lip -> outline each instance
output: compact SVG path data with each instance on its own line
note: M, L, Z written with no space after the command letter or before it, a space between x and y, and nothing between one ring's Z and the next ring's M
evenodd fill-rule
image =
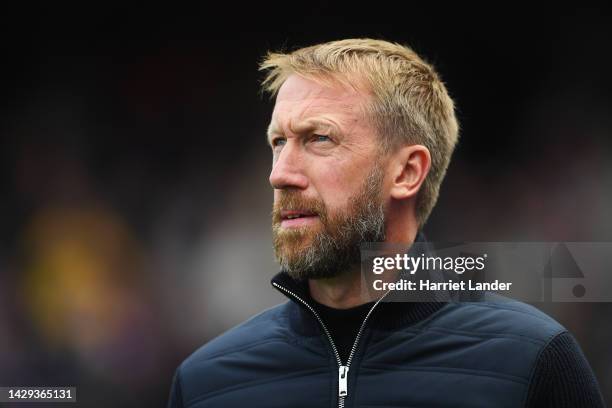
M286 228L295 228L313 224L318 220L318 216L310 211L294 210L281 210L281 227Z

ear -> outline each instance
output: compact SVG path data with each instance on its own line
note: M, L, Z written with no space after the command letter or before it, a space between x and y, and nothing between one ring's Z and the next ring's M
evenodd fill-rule
M424 145L408 145L403 147L392 156L391 161L391 197L398 200L402 200L416 196L431 167L431 156L429 151Z

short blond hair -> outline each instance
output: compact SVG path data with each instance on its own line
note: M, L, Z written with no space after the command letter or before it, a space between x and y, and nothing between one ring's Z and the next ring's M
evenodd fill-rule
M437 200L440 187L458 138L458 125L452 100L434 68L407 46L376 39L347 39L305 47L289 53L268 53L260 65L260 70L268 71L262 83L262 88L274 96L288 77L293 74L317 81L335 81L363 88L371 96L366 111L382 138L381 142L382 152L389 153L398 147L409 143L425 145L430 152L432 160L431 167L418 194L416 204L416 218L420 226L424 225Z

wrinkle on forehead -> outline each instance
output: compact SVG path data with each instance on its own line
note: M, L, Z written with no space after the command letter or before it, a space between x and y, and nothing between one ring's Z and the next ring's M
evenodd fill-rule
M297 76L290 76L279 91L269 130L271 132L280 130L279 127L287 128L292 132L305 125L312 119L320 119L329 121L343 128L351 128L361 122L367 126L365 111L366 95L352 88L339 84L333 86L323 85L317 82ZM283 122L279 124L279 118Z

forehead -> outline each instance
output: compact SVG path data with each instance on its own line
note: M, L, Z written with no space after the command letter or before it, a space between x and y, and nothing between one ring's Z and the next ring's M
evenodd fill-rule
M354 125L355 123L365 120L364 109L367 99L364 94L349 86L340 84L325 84L295 75L290 75L279 90L272 116L272 127L292 128L302 122L315 118L319 118L332 120L340 126Z

